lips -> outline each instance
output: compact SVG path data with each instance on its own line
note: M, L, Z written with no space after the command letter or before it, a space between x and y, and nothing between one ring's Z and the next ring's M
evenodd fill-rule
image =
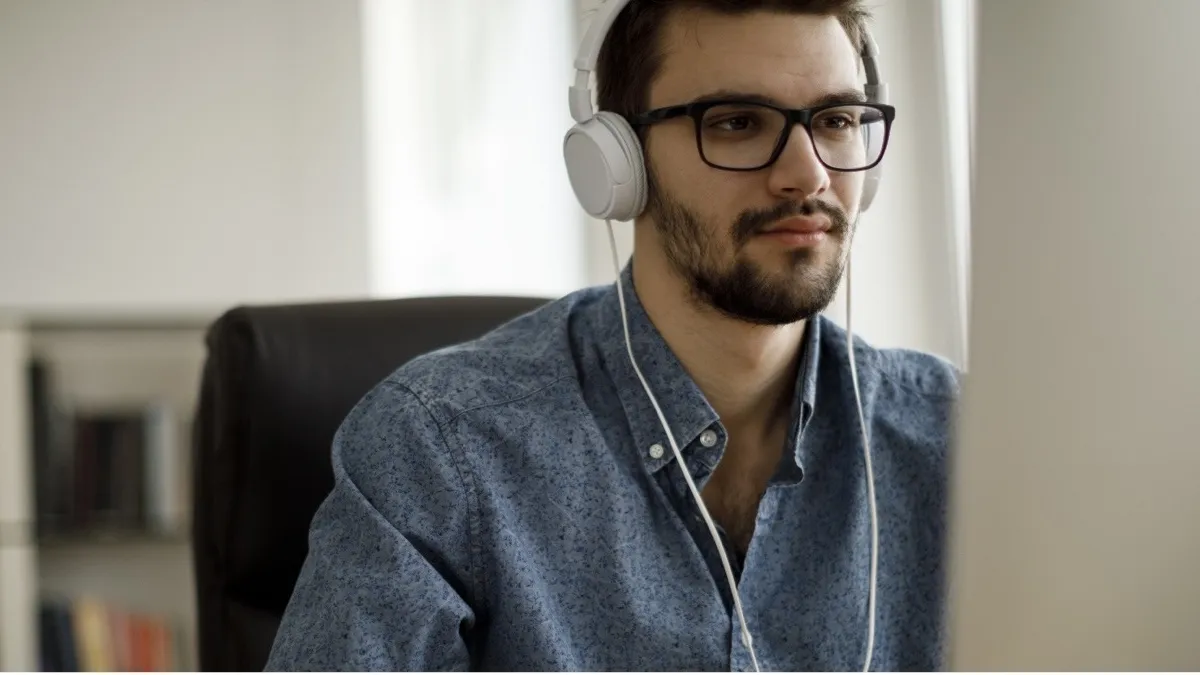
M812 245L832 238L841 239L849 232L849 224L843 211L835 206L815 199L799 202L782 202L770 208L745 211L738 216L732 227L732 239L739 248L753 240L772 241L786 245Z
M761 234L787 234L810 235L828 232L831 228L830 222L825 218L802 217L792 217L778 222L762 231Z

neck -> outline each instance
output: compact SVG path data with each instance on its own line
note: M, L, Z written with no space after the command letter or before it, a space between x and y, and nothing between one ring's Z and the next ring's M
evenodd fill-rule
M718 414L731 435L756 441L769 436L789 420L805 325L804 321L782 326L760 326L733 319L694 301L689 294L687 283L675 275L651 271L650 266L665 263L651 260L652 255L634 255L634 284L639 300L650 318L676 356Z

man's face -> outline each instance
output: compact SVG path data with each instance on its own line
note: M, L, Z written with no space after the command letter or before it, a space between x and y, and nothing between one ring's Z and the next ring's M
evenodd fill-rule
M836 172L823 167L803 126L793 126L782 154L773 165L756 171L732 172L708 166L700 154L693 120L683 117L652 126L645 142L652 192L647 211L668 262L688 284L694 299L734 318L761 325L781 325L805 319L824 309L834 297L846 261L863 181L863 172ZM857 54L836 17L757 12L733 17L700 10L680 10L671 14L662 32L663 66L650 91L650 109L681 104L729 92L764 98L783 108L805 108L830 95L860 91ZM791 236L777 230L827 225L829 231L815 237Z

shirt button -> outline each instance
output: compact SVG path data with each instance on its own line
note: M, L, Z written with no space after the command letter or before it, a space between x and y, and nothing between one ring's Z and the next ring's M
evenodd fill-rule
M651 446L649 450L649 454L651 458L655 459L659 459L663 457L664 453L664 449L662 445L656 443Z
M705 430L700 436L700 442L705 447L710 448L716 445L718 438L717 433L711 430Z

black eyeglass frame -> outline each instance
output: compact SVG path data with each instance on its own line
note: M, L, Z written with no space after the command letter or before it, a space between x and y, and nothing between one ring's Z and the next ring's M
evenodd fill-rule
M790 137L792 128L798 124L804 128L818 160L829 170L847 173L866 171L876 167L882 160L886 152L896 111L895 107L887 104L854 101L829 103L804 109L789 109L759 100L732 99L712 99L654 109L627 119L633 128L646 127L681 117L689 117L693 119L698 153L707 165L720 170L740 172L758 171L773 165L781 155ZM710 109L720 105L751 105L774 110L784 115L786 122L768 160L759 166L744 168L735 168L719 165L709 161L705 153L702 138L703 117ZM875 161L864 167L853 169L843 169L831 166L822 158L813 138L811 124L814 117L824 111L852 105L873 108L881 113L885 125L883 144Z

